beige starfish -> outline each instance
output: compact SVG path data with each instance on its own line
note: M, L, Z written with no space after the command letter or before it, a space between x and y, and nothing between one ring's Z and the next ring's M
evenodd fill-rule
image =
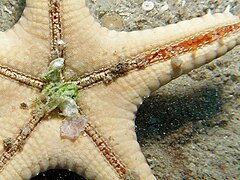
M0 164L0 179L28 179L42 171L57 167L70 169L89 179L155 179L148 166L137 142L134 127L134 114L143 98L148 96L153 91L180 75L207 63L231 49L240 43L240 26L239 17L233 15L227 11L220 14L211 15L210 13L205 16L176 24L144 31L128 32L115 32L102 27L90 16L84 0L63 0L59 6L59 0L27 0L24 13L20 20L12 29L0 34L0 77L1 81L0 94L0 136L2 140ZM33 107L29 106L46 83L39 78L48 68L49 62L49 54L56 51L58 43L61 38L67 44L63 54L59 53L65 60L64 78L78 85L79 91L77 102L81 112L87 116L88 120L84 130L75 141L60 137L60 129L63 117L54 112L44 117L32 116ZM52 16L50 20L51 30L49 34L49 11ZM59 7L62 18L62 23L58 15Z

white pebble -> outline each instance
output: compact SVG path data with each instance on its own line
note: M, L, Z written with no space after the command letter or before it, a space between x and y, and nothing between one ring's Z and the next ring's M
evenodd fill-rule
M151 11L154 7L155 6L153 2L151 1L144 1L142 4L142 9L146 11Z
M87 122L87 117L83 115L80 115L76 117L66 118L63 120L61 128L61 137L66 138L73 140L76 140L80 134L84 129Z
M169 6L167 2L164 2L164 4L161 8L161 12L163 12L169 9Z
M69 98L67 99L65 99L63 103L61 103L59 107L62 112L62 114L66 117L73 117L78 115L79 114L78 107L76 103L73 99Z
M55 69L61 69L64 65L64 59L62 58L58 58L52 61L51 62L49 66L50 68Z

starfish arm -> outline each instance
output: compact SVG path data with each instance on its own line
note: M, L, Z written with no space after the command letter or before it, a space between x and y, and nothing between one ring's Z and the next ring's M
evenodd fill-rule
M135 62L134 67L136 66L135 70L130 70L125 76L118 78L123 80L118 80L127 82L132 88L136 90L140 97L147 97L153 91L172 80L181 75L210 62L214 59L224 54L240 43L240 20L238 16L235 16L228 12L225 12L212 15L208 14L200 18L195 18L191 20L182 22L164 27L157 28L152 31L151 30L147 30L140 32L134 32L125 35L123 34L120 41L125 43L122 46L117 43L118 50L114 51L124 54L127 60ZM208 42L203 40L199 43L194 44L195 40L201 39L204 34L207 36L212 36L213 40ZM225 29L229 28L232 28L231 33L227 34ZM140 66L136 65L139 61ZM118 36L122 36L120 32ZM125 52L121 52L123 48ZM224 36L220 35L226 33Z
M200 34L206 29L211 29L229 24L237 24L237 27L233 33L218 39L206 45L189 52L177 55L177 59L171 58L164 60L155 62L143 68L135 69L120 77L113 80L114 83L104 84L98 84L94 87L80 91L80 98L78 103L83 111L96 126L97 130L107 139L109 144L130 171L134 172L142 179L154 178L142 154L136 139L136 135L134 131L134 114L141 103L143 98L149 96L151 92L175 78L189 71L209 62L219 56L225 53L239 43L239 18L228 13L229 14L224 14L208 15L204 17L174 25L168 26L165 31L169 32L169 36L170 40L164 38L160 41L155 42L155 39L150 37L152 36L156 37L163 29L156 28L155 31L144 34L143 32L133 32L132 36L138 36L139 38L134 37L134 41L129 34L125 36L130 37L128 43L125 42L123 46L127 46L128 51L132 49L136 50L126 56L130 57L146 51L145 49L154 49L159 46L150 47L146 47L140 44L157 44L162 43L161 46L169 45L169 43L181 41L189 36L188 30L182 35L178 30L180 26L188 28L190 24L194 24L194 28L190 34L192 36ZM209 28L203 25L203 27L197 26L198 22L203 20L208 21ZM135 43L137 48L135 48L129 46ZM178 66L178 61L180 61L180 66ZM216 24L212 24L213 20ZM117 32L113 32L114 34L118 34ZM152 42L148 42L149 38ZM130 43L131 39L134 43ZM125 39L120 38L120 41ZM146 59L144 56L143 61Z
M5 32L0 32L0 65L7 66L11 68L13 67L18 71L26 73L30 75L38 76L47 66L48 62L48 54L50 47L50 45L48 41L49 37L49 25L47 5L46 1L42 0L42 1L26 1L26 7L22 15L17 24L10 29ZM33 68L36 71L32 71Z
M143 31L124 32L108 31L107 39L105 40L106 44L111 44L111 47L105 45L104 47L108 48L109 52L111 49L117 57L124 56L122 57L128 58L144 52L148 50L158 49L159 48L174 44L176 43L195 36L198 38L198 35L203 34L208 31L224 26L234 24L238 24L238 29L234 30L236 35L234 40L237 41L237 45L239 42L239 21L240 23L239 17L234 15L227 11L223 13L219 13L213 14L209 13L201 17L194 18L189 20L182 21L178 23L152 29L142 30ZM171 50L174 51L174 49Z
M210 62L214 59L224 54L240 43L240 18L229 13L224 13L222 14L208 15L188 21L184 21L174 25L170 25L163 29L156 28L154 32L151 33L155 36L162 34L165 38L160 39L156 38L146 38L143 34L136 32L139 37L144 37L138 43L143 42L146 44L162 44L152 48L139 45L135 45L141 47L135 54L143 55L143 58L139 57L141 63L146 64L142 69L131 71L125 76L123 78L132 88L136 90L141 97L149 96L149 93L157 89L161 86L181 75ZM232 33L227 34L226 36L220 37L213 35L215 40L204 45L198 44L195 46L193 40L201 38L201 34L206 28L210 33L205 35L210 37L212 33L225 33L224 30L228 24L234 24ZM181 48L186 45L185 43L193 49L185 52ZM152 51L145 53L146 49L154 49ZM159 47L159 51L156 54L156 47ZM220 27L215 30L211 31L215 27ZM162 31L169 32L164 34ZM208 23L210 27L206 27ZM150 33L146 35L152 36ZM153 42L149 43L149 39ZM166 54L164 59L164 53ZM129 54L128 56L133 56Z
M142 102L142 98L135 89L130 86L126 81L120 79L114 83L108 85L100 84L89 89L80 91L78 103L84 113L88 116L90 121L96 126L96 130L102 135L105 140L107 140L108 144L112 149L118 156L121 161L125 164L125 167L128 173L128 175L133 173L134 179L155 179L152 173L150 168L147 163L142 153L136 137L134 120L138 105ZM133 95L130 98L129 94Z
M122 75L127 76L134 71L145 74L144 76L139 76L140 79L144 78L148 81L152 81L152 76L159 77L160 84L151 90L157 89L160 85L164 85L171 80L200 66L208 63L212 60L224 54L229 50L240 43L239 36L240 26L239 17L233 15L229 12L225 11L224 13L208 14L202 17L170 25L149 30L129 32L122 32L110 31L105 28L101 28L92 18L86 15L86 19L91 19L86 22L93 22L86 30L85 37L88 37L88 44L76 42L72 38L72 49L78 49L79 46L81 51L70 50L67 55L72 57L67 59L67 66L74 64L71 68L76 70L79 74L83 74L79 79L84 87L88 84L92 85L95 81L88 83L88 79L94 79L96 76L96 82L105 81L104 78L110 80ZM146 69L147 74L140 69ZM106 77L106 74L111 77ZM86 14L88 13L86 8ZM141 85L141 83L135 83Z
M75 70L78 74L82 75L86 73L90 73L97 70L107 68L120 62L148 51L153 51L157 49L200 34L223 26L232 24L239 23L239 17L233 15L229 12L219 13L212 15L210 13L202 17L182 22L164 27L140 31L126 32L117 32L100 26L89 13L89 11L84 2L79 2L73 1L72 5L67 4L67 0L65 7L68 7L65 14L69 15L63 17L65 24L64 23L66 36L64 36L64 40L67 44L65 56L67 60L66 61L67 68ZM236 36L237 43L239 43L239 38ZM81 17L77 15L81 13Z

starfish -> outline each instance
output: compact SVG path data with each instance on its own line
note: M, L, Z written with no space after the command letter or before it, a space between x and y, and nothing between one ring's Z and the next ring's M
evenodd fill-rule
M69 169L89 179L155 179L141 151L136 139L134 119L137 108L145 97L155 90L177 77L207 63L231 49L240 43L240 24L239 17L232 15L228 9L223 13L213 14L209 13L203 17L149 30L129 32L118 32L109 30L100 26L89 13L84 0L27 0L25 10L19 22L10 30L0 33L0 77L1 81L0 94L1 98L0 135L2 143L0 162L0 179L28 179L42 171L57 167ZM76 126L67 124L67 129L71 131L64 130L66 120L63 118L72 118L72 111L86 121L81 125L82 130L77 129L78 133L72 132ZM70 90L64 87L77 87L77 93L69 94ZM64 102L70 102L70 109L64 108ZM74 102L78 105L76 109ZM44 71L44 78L41 78Z

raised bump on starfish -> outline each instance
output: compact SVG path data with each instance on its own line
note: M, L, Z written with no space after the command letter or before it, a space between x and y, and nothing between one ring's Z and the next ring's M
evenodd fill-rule
M79 92L78 104L84 114L89 117L90 123L94 125L96 132L102 136L96 140L104 139L107 147L116 154L126 168L135 173L142 179L154 179L137 142L134 130L134 113L144 97L148 96L151 92L181 74L206 63L207 58L212 59L230 49L239 42L239 29L235 29L233 33L221 39L217 38L215 42L211 42L208 46L199 49L199 44L194 52L189 52L185 54L177 54L177 58L182 59L181 71L172 66L171 57L166 61L154 64L135 70L130 71L120 78L114 79L107 84L101 83L91 87L95 76L90 77L90 84ZM62 8L63 18L64 40L66 44L65 58L68 68L76 70L81 76L106 67L118 65L120 56L128 58L134 57L143 52L148 52L196 34L228 25L239 23L239 18L227 12L222 14L210 15L168 26L140 32L120 32L110 31L96 23L89 13L83 0L64 0ZM84 134L73 142L60 138L60 128L61 118L55 114L42 121L34 130L25 144L22 151L18 153L9 161L0 174L1 179L27 179L41 171L58 166L62 168L69 168L89 179L118 179L122 177L116 172L116 167L110 163L106 152L97 147L97 143L93 143L94 139ZM0 63L32 75L39 75L42 69L47 68L49 47L49 32L45 29L48 20L47 16L47 0L29 0L24 14L19 23L15 26L16 34L23 32L23 39L14 40L15 36L12 30L0 34L0 38L4 38L0 51ZM16 105L29 96L24 88L14 82L3 79L3 85L0 90L3 99L2 103L7 104L10 98L10 105L3 107L1 111L7 113L11 105L16 108L20 119L16 122L16 115L9 118L0 118L1 130L1 138L14 137L30 117L30 113L19 111ZM18 91L26 94L15 96L10 95L18 85ZM31 62L37 67L34 71L28 68L32 67ZM28 50L17 49L21 45ZM3 91L10 87L8 94ZM35 50L27 52L32 48L40 48ZM45 27L40 29L41 22ZM21 26L23 26L26 32L22 31ZM12 53L9 49L15 47ZM7 41L12 42L7 45ZM194 42L191 47L195 46Z

